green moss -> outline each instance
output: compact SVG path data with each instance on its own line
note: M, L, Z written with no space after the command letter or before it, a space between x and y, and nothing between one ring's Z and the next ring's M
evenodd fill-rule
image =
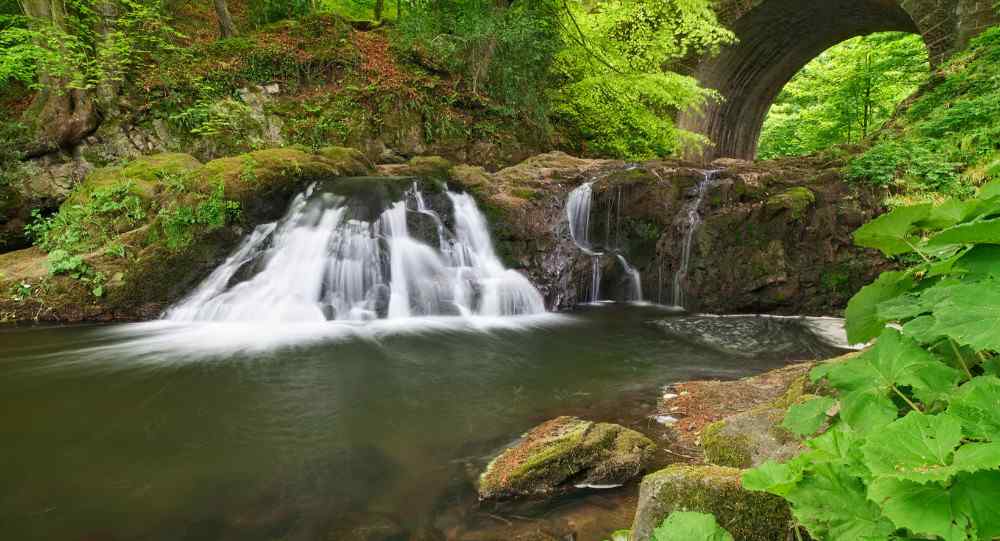
M604 178L603 183L608 186L624 185L643 184L653 185L659 182L659 178L654 174L648 170L640 167L629 169L624 169L616 172Z
M673 465L658 472L646 476L641 483L639 506L633 526L633 539L647 539L655 526L675 510L694 511L713 514L717 519L738 541L773 541L786 539L791 526L791 516L787 503L779 497L761 492L744 491L740 483L741 469L716 466Z
M374 167L364 154L356 149L344 147L327 146L318 151L319 155L331 161L336 168L339 169L344 176L362 176L370 174L374 169Z
M560 489L564 483L571 479L575 482L604 484L622 482L638 474L651 458L655 446L648 438L634 431L610 423L595 423L571 417L560 417L534 428L515 446L506 450L490 463L480 478L479 494L484 499L506 498L547 493Z
M766 207L770 213L775 213L783 211L788 211L790 217L794 219L798 219L802 217L807 209L815 203L816 199L814 192L808 188L799 186L788 189L778 194L771 196L766 203Z
M701 446L708 462L715 465L739 468L749 468L752 464L752 452L750 439L744 435L729 435L724 433L725 420L706 425L701 435Z
M69 199L73 204L85 202L95 190L111 187L126 182L130 183L130 192L147 201L154 199L172 180L186 178L201 168L202 164L191 155L180 153L162 153L139 158L124 165L101 168L90 173L81 185L75 189Z

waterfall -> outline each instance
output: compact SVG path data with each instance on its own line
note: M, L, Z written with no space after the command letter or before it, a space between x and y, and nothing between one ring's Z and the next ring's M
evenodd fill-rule
M596 179L580 185L569 193L566 204L566 211L571 239L581 251L591 257L592 263L589 303L593 304L600 301L601 267L601 259L604 253L595 250L590 240L590 223L593 198L593 184L597 182ZM639 302L643 301L640 272L631 265L620 251L615 251L616 258L620 263L630 282L629 301ZM616 225L621 219L621 191L619 187L613 206L608 208L605 245L611 246L611 229L612 211L617 215ZM620 241L620 234L616 227L615 234L616 243Z
M468 194L446 193L454 209L455 234L449 232L438 214L428 208L415 184L400 201L393 202L373 221L357 219L348 199L328 193L314 193L314 187L295 197L286 215L279 222L258 226L222 264L185 299L164 313L164 319L175 321L365 321L378 318L397 319L424 316L454 315L473 316L505 316L544 313L544 298L522 274L504 267L495 252L484 217ZM432 216L437 227L438 248L412 237L407 219L412 213Z
M622 254L617 254L618 259L629 279L630 286L629 297L627 300L634 302L641 302L644 300L642 291L641 276L638 270L629 264L626 258Z
M592 261L591 286L589 303L597 303L600 299L600 288L601 276L600 259L603 254L592 249L590 238L590 220L593 194L592 187L596 180L582 184L570 192L566 205L566 209L569 226L570 235L573 241L580 250L591 257Z
M674 276L673 283L673 306L683 307L685 302L684 284L689 270L692 244L696 232L702 221L700 213L700 208L708 191L719 171L703 171L703 179L696 185L695 196L683 209L681 215L685 219L682 224L683 238L681 262Z

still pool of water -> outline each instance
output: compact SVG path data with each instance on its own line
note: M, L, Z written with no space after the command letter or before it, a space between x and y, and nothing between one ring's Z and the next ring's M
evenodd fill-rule
M351 528L366 524L404 539L476 539L473 522L487 515L499 527L512 520L477 505L473 481L491 455L540 421L565 413L627 423L645 431L659 429L635 415L634 401L654 402L660 385L699 378L731 379L777 367L791 360L818 358L837 352L797 320L719 318L706 333L683 334L690 325L649 325L652 319L685 323L685 316L654 307L608 306L566 314L497 319L441 318L395 323L258 326L219 324L180 325L161 323L63 328L19 327L0 329L0 538L15 540L96 540L349 539ZM766 350L740 348L747 339L760 346L765 335Z

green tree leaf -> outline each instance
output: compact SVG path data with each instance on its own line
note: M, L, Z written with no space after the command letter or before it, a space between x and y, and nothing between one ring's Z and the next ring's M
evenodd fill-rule
M797 435L806 436L814 434L822 425L827 418L827 411L837 402L832 397L818 397L803 403L792 405L783 419L782 426Z
M854 240L857 245L878 249L888 256L898 255L913 252L913 244L918 241L911 234L916 228L916 224L927 218L930 214L932 207L931 203L911 206L901 207L879 217L864 225L854 233Z
M733 537L718 525L714 516L705 513L675 511L669 515L659 527L653 531L653 541L733 541Z

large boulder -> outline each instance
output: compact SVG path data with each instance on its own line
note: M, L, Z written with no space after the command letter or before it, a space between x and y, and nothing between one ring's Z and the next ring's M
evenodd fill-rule
M514 445L506 449L490 463L480 478L479 493L481 499L506 499L530 496L542 496L576 488L605 487L623 484L638 475L650 464L656 448L654 443L640 433L615 424L591 422L574 417L563 416L546 422L527 433Z
M719 524L732 534L736 541L779 541L786 540L792 524L792 518L787 503L779 497L761 492L753 492L742 489L740 478L742 470L728 467L708 466L673 465L643 478L640 488L639 500L632 528L632 541L645 541L650 539L654 529L673 511L696 511L715 515Z

